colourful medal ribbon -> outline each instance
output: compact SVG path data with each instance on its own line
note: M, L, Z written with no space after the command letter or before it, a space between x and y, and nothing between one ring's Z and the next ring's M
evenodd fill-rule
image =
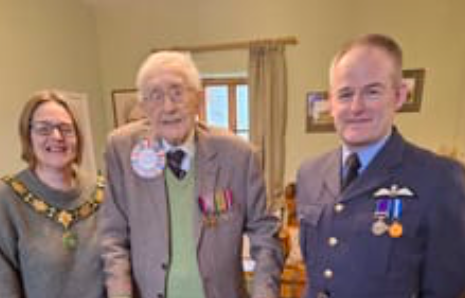
M397 197L393 200L393 205L391 217L393 222L392 223L389 229L389 235L393 238L398 238L402 236L403 232L403 227L401 223L400 224L400 219L402 212L403 203L401 199Z
M378 218L387 218L389 214L391 207L391 200L387 198L382 198L384 199L379 199L376 203L376 208L374 214L375 217Z
M399 198L395 198L393 201L392 215L392 219L395 220L396 220L400 219L402 212L402 200Z
M206 205L204 201L203 197L199 197L198 201L199 205L199 208L204 216L207 212Z
M228 210L231 209L232 205L232 191L229 189L225 190L224 192L226 200L227 208Z
M377 200L375 209L374 213L375 221L372 225L372 233L377 236L381 236L382 235L387 231L388 231L389 227L385 221L385 219L389 217L389 215L391 208L391 203L392 203L391 199L387 198L382 198Z
M215 198L211 196L200 196L198 200L199 206L200 209L203 215L203 219L205 224L208 226L215 226L216 224L215 205Z

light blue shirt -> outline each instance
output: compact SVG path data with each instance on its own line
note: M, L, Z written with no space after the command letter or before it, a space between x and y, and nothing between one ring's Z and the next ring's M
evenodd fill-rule
M366 169L377 154L383 147L389 138L391 136L392 132L377 142L362 148L356 150L355 153L357 153L361 164L358 174L360 174ZM342 145L342 165L344 166L347 159L350 154L355 152L349 150L348 146ZM345 176L346 169L344 169L343 172Z

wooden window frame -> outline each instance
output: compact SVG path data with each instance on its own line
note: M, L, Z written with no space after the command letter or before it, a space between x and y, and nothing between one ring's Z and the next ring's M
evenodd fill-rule
M205 87L220 86L228 85L228 121L229 129L235 133L242 132L248 132L251 130L237 129L237 86L242 85L248 85L248 78L204 78L202 82L205 91ZM199 116L201 121L206 121L206 98L201 104Z

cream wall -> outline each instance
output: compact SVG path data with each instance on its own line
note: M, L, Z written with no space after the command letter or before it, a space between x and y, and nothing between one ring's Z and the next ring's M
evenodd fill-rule
M80 1L44 0L0 0L0 34L3 54L0 58L0 80L3 92L0 116L4 125L0 126L2 139L5 143L6 162L0 163L0 172L8 172L19 167L17 139L15 129L19 109L32 91L43 87L52 86L89 94L98 158L101 153L106 131L112 127L111 90L133 87L133 80L138 66L151 49L183 45L193 45L294 35L299 39L299 44L287 48L289 86L288 128L285 140L287 147L286 181L292 180L298 166L304 157L311 157L337 145L337 137L333 134L305 134L305 95L307 91L326 89L327 66L333 54L344 40L358 33L377 32L391 34L401 42L405 51L405 64L406 68L425 67L427 71L422 109L421 113L402 114L398 118L398 125L408 138L434 150L443 145L450 146L455 145L465 150L465 121L462 116L465 108L460 95L465 93L465 37L462 31L465 22L462 18L465 7L461 0L393 0L389 1L351 0L271 0L197 0L84 0ZM244 50L227 52L199 54L194 56L203 73L242 73L246 70L247 54Z
M334 134L307 134L304 129L305 95L307 91L326 89L327 66L334 52L344 40L356 34L371 32L387 33L398 39L404 47L406 68L426 67L427 71L423 102L421 113L411 113L399 115L397 124L408 138L434 150L443 145L460 145L463 151L465 144L465 120L459 119L465 108L460 95L464 93L465 65L465 37L463 31L465 24L462 17L465 7L462 0L400 0L382 1L360 0L302 0L280 1L261 0L249 1L245 0L225 1L211 0L193 1L169 0L147 1L99 1L96 5L94 1L100 47L102 79L107 111L111 111L109 93L114 89L133 86L133 79L138 65L150 49L184 45L193 45L293 35L299 39L299 45L289 47L287 51L289 82L289 95L286 168L286 180L292 180L299 164L304 157L311 157L336 145L338 140ZM245 51L200 54L195 57L203 73L222 72L240 72L246 70L247 56Z
M1 106L0 111L1 160L0 165L0 175L11 173L20 169L25 166L20 159L19 139L17 131L17 123L22 106L32 93L39 89L51 87L88 94L91 111L94 138L96 142L96 152L101 151L106 122L102 114L103 107L101 98L97 56L97 43L94 18L90 9L79 1L47 0L0 0L0 42L1 46L0 65Z

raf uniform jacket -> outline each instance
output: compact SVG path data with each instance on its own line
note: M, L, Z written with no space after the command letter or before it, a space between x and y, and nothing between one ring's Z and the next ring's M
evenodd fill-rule
M230 134L220 133L204 126L197 125L195 134L196 154L195 168L196 176L193 214L195 221L192 228L194 240L197 244L197 260L206 298L239 298L246 297L242 268L242 237L244 232L250 237L252 258L256 261L252 291L252 297L278 298L280 274L282 267L282 253L276 234L279 227L276 218L266 212L266 198L263 178L254 152L247 143ZM132 293L132 297L153 298L164 296L170 265L170 235L167 192L163 173L154 178L142 178L135 173L131 165L131 152L136 143L149 136L150 130L148 122L143 120L121 128L111 134L108 142L106 156L108 181L105 202L102 209L101 226L104 267L109 297ZM200 197L211 198L217 193L225 190L232 191L232 206L227 212L218 215L214 224L206 224L205 217L197 202Z
M297 187L298 211L301 222L301 247L307 267L309 283L305 298L322 298L327 297L350 298L458 298L465 294L465 178L463 169L456 163L421 149L405 141L395 130L384 146L360 176L341 193L341 150L336 150L315 160L304 163L298 172ZM372 225L375 221L376 198L372 195L383 188L390 189L394 186L412 191L413 196L402 197L403 207L399 221L403 227L403 234L396 238L386 232L378 236L372 232ZM388 224L393 223L386 218Z

